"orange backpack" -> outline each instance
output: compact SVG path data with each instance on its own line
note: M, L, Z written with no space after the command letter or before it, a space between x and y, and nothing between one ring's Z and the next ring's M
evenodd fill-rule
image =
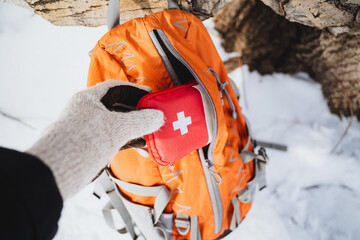
M129 21L111 30L100 39L92 52L88 80L88 88L109 79L114 79L149 86L155 92L186 83L190 79L195 79L207 96L214 112L214 130L215 136L212 142L205 147L194 151L170 166L158 166L151 157L134 149L121 150L110 163L107 170L99 177L97 192L105 192L111 202L105 206L104 213L106 219L111 225L111 209L114 208L121 214L125 227L118 232L128 232L134 240L139 234L148 239L216 239L226 235L236 228L244 218L251 207L251 201L257 183L260 189L266 185L264 170L267 158L262 148L258 155L253 152L249 131L223 64L206 29L200 20L192 14L174 9L164 11Z

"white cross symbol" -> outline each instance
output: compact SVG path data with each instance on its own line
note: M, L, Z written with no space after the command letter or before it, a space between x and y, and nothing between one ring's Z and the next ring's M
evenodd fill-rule
M185 118L185 116L184 111L177 113L178 120L173 122L173 126L174 130L175 131L179 129L180 129L181 135L188 133L188 129L187 126L191 124L192 124L191 117L191 116Z

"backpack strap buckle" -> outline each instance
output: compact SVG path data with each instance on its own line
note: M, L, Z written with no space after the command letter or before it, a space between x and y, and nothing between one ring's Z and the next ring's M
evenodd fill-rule
M266 180L265 171L266 165L268 161L268 157L265 148L261 147L258 152L259 155L263 157L262 158L258 158L256 164L257 162L256 168L257 168L258 182L259 190L261 190L266 187Z
M198 216L192 216L190 217L185 215L179 214L177 214L177 216L175 220L174 219L175 225L179 233L183 236L187 235L189 232L190 230L190 240L201 240L201 236L199 227L198 222Z
M267 156L265 148L261 147L258 152L258 154L245 150L241 152L241 157L244 164L254 160L255 162L255 180L258 184L259 188L259 190L261 190L266 187L265 169L268 161L268 156Z
M188 233L190 229L190 221L188 216L180 214L177 214L177 216L175 220L174 219L175 225L179 233L184 236L184 235L188 234Z
M266 152L266 149L263 147L262 147L258 150L258 154L264 157L262 158L265 160L260 159L260 160L265 162L266 164L268 161L268 156Z

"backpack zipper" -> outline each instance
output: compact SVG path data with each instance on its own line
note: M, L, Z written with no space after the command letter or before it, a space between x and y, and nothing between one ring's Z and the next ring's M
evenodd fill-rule
M214 75L217 80L221 98L222 98L222 93L223 91L228 102L232 112L232 116L234 120L235 118L236 120L237 116L236 110L234 104L231 99L229 94L226 89L226 87L228 84L228 82L221 82L219 77L215 70L211 68L209 68L210 72Z
M158 47L162 48L158 40L153 32L156 32L166 47L174 57L184 65L191 73L197 82L201 87L206 95L210 103L215 120L213 126L214 140L210 143L209 148L207 154L207 159L205 159L203 149L199 149L199 154L204 172L205 177L207 184L214 215L214 224L215 234L219 233L222 227L222 203L219 189L218 184L221 184L216 181L216 177L214 177L210 174L216 173L214 165L213 152L215 146L215 142L217 131L217 119L215 107L210 95L199 77L196 73L188 63L176 50L172 45L165 34L162 30L156 29L149 33L152 40L154 44L158 51L159 51ZM169 62L164 63L166 67L171 64L167 57L162 59ZM164 52L162 49L160 51Z
M218 184L222 183L221 182L221 176L219 182L216 181L216 176L210 174L216 174L214 165L207 159L205 158L203 149L201 147L198 151L205 177L207 184L210 197L212 204L215 222L215 234L218 234L220 232L222 225L222 203L219 189Z

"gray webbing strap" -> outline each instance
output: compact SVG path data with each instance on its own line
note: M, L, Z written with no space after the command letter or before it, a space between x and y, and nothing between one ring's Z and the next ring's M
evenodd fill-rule
M248 187L244 187L231 201L234 209L234 211L232 219L230 226L230 230L233 231L241 222L241 216L239 200L240 201L244 203L247 203L251 201L251 193Z
M167 0L167 9L180 9L178 4L173 0Z
M237 194L237 197L241 202L245 203L249 203L251 200L251 193L248 188L249 187L245 187Z
M156 197L156 198L154 206L154 224L156 224L168 203L171 197L170 193L165 185L159 186L147 187L136 184L129 183L116 178L109 172L108 173L108 177L121 188L124 190L137 195L142 196L149 196Z
M108 193L110 200L114 207L119 213L125 224L125 226L127 230L133 239L136 239L136 235L134 230L134 226L132 220L132 219L123 202L119 196L117 194L116 190L112 191L113 192Z
M115 177L110 173L109 174L109 178L114 182L120 187L124 190L141 196L157 196L162 190L167 188L164 185L160 186L145 187L145 186L140 185L126 182L119 179Z
M201 238L198 222L198 216L191 216L191 221L190 219L191 225L190 240L201 240Z
M189 220L189 217L185 215L178 214L175 220L175 225L179 233L183 236L185 236L189 231L190 229L190 240L201 240L201 236L198 221L198 216L191 216Z
M265 170L268 159L266 155L265 151L262 147L258 152L262 154L256 154L252 152L246 151L242 151L241 153L241 157L244 164L249 162L253 160L255 160L255 178L260 190L264 188L266 185L266 181Z
M154 227L160 232L161 232L164 238L164 240L168 240L172 239L170 235L169 237L169 233L167 233L166 228L165 226L160 223L162 222L158 222Z
M122 228L120 228L120 229L115 226L113 215L113 212L115 212L115 214L119 214L117 210L116 210L110 200L104 207L102 210L104 218L108 225L115 230L121 234L124 234L128 232L125 226Z
M240 93L239 89L233 80L229 77L230 83L234 91L237 98L238 100L240 97Z
M95 194L98 194L98 196L102 196L105 192L106 194L109 192L114 190L114 185L108 177L106 170L104 170L97 179L97 181L95 187Z
M239 154L241 154L242 162L245 164L255 159L256 159L266 162L266 158L265 160L264 156L257 154L254 153L249 151L243 151Z
M251 137L249 134L247 144L245 146L243 150L244 151L248 151L250 146L251 141Z
M257 161L257 165L258 171L257 181L259 188L259 190L261 190L266 187L267 183L266 182L266 177L265 172L266 166L266 162L261 161Z
M108 30L110 30L119 25L120 25L120 8L119 1L121 0L109 0L109 2L107 14L107 22Z
M252 133L250 124L248 118L243 114L244 119L246 124L246 128L248 133L248 139L247 143L244 148L243 151L249 151L250 143L251 143Z
M236 227L240 224L241 220L240 208L238 200L236 196L231 200L231 201L234 208L234 211L231 223L230 228L231 231L235 230Z
M170 201L171 195L165 186L164 186L157 196L156 197L155 203L154 206L154 224L156 224L168 203Z
M120 6L119 4L120 0L109 0L109 2L107 14L107 22L108 30L110 30L120 25ZM177 3L175 1L171 0L167 0L167 9L179 9L179 7Z
M252 136L252 132L250 122L248 118L247 119L246 115L243 114L244 119L245 121L249 136Z
M134 225L133 225L131 217L124 204L120 197L117 194L116 188L115 184L111 182L110 178L108 177L107 170L104 170L102 174L100 175L98 179L98 183L102 185L105 192L108 196L110 200L111 203L114 207L119 213L123 220L125 224L126 229L129 233L131 235L132 239L136 239L136 235L134 229Z
M275 149L281 151L287 151L287 145L280 144L271 142L267 142L258 140L254 140L254 145L257 146L262 146L262 147Z

